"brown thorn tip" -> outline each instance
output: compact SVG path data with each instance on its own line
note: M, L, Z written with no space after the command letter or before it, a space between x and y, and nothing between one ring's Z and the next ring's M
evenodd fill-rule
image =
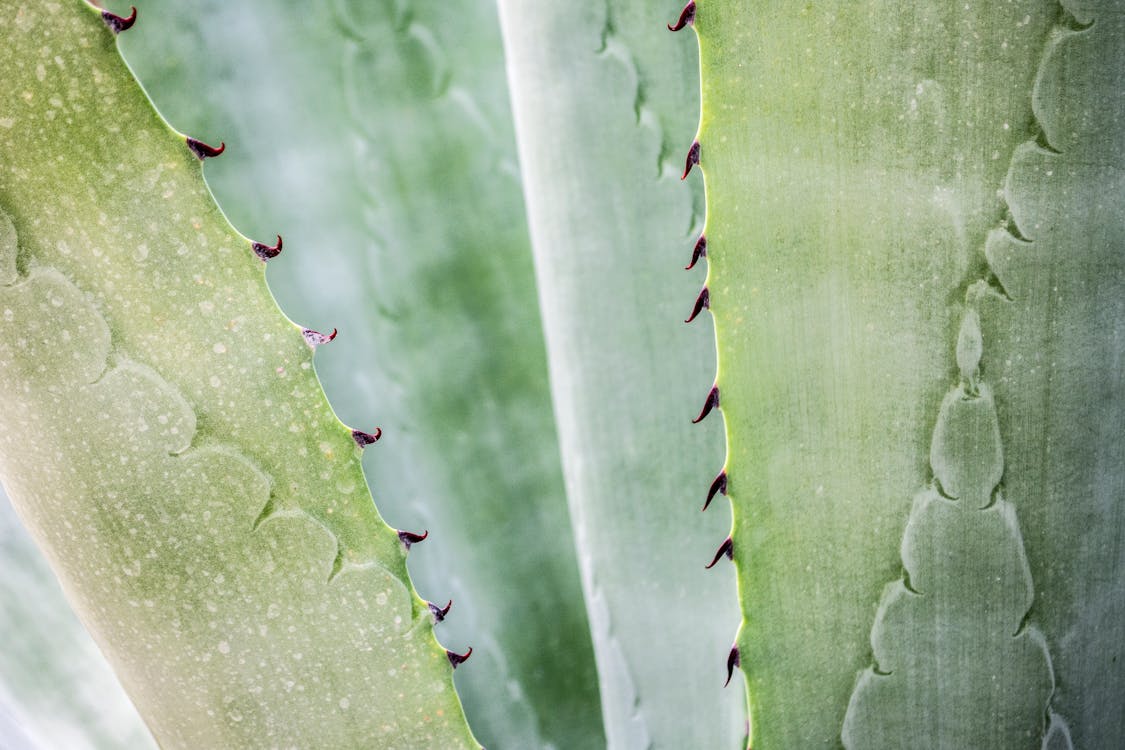
M314 348L332 341L337 337L337 330L335 327L330 334L324 334L308 328L302 330L302 334L306 342L309 346Z
M225 150L225 142L221 142L220 147L216 148L194 138L187 137L186 142L188 147L197 157L201 161L209 157L214 157L222 154Z
M425 540L428 536L428 529L421 534L402 530L397 531L398 536L400 540L409 551L411 545Z
M135 23L137 15L137 9L131 6L131 11L129 17L122 17L103 9L101 14L103 21L114 34L118 34L131 28Z
M364 448L378 441L381 437L382 432L380 427L376 427L374 433L368 433L358 430L352 429L351 434L354 440L360 448Z
M271 246L258 242L252 242L252 249L260 260L267 261L277 257L281 252L283 247L283 243L281 235L277 235L277 240L276 245Z
M707 243L705 235L701 235L694 247L692 257L689 265L685 267L685 270L691 270L701 258L706 257L706 251Z
M668 29L673 32L681 30L687 25L692 25L695 19L696 5L695 0L690 0L682 10L678 20L675 25L667 25Z
M710 564L706 565L704 569L710 569L717 564L721 557L725 556L729 559L733 559L733 543L732 538L728 536L720 546Z
M733 672L735 668L740 666L740 653L737 644L731 648L727 658L727 678L724 684L724 688L728 686L733 676Z
M446 606L442 608L432 602L427 602L428 607L434 616L436 621L439 622L443 621L450 610L452 605L452 599L450 599Z
M709 309L709 291L707 287L704 287L699 294L695 302L690 317L683 322L688 323L692 322L700 313L704 309Z
M710 391L699 415L691 422L697 424L703 420L713 409L720 406L720 395L718 386L716 384Z
M688 152L685 164L685 168L681 180L685 179L691 171L693 166L700 163L700 145L698 141L694 141Z
M728 482L726 470L724 468L715 478L709 489L705 503L702 509L705 512L717 493L721 493L725 496L727 493L727 484Z
M460 654L447 650L447 656L454 670L459 665L467 660L471 656L473 651L472 647L469 647L468 651L464 654Z

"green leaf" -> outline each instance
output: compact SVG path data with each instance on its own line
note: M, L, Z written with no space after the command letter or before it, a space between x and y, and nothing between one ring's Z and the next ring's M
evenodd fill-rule
M718 423L689 424L712 381L714 354L706 320L682 324L699 289L699 274L682 271L695 241L692 191L678 180L680 154L688 147L697 107L694 50L666 32L660 9L643 2L566 2L515 0L500 3L501 15L565 473L599 669L608 741L613 748L732 748L744 742L745 717L737 684L723 691L724 663L737 623L730 569L703 570L730 527L724 513L714 507L706 517L697 511L718 465Z
M0 309L4 310L0 348L0 472L18 512L46 553L80 617L100 644L162 747L238 747L272 741L322 747L356 746L376 739L406 747L476 747L452 687L450 661L432 636L433 617L407 579L403 544L376 512L363 480L356 442L330 411L312 369L312 354L300 331L277 312L249 242L230 228L202 184L197 157L163 124L125 69L100 14L77 2L34 6L5 2L0 8L9 30L0 151Z
M156 748L154 743L100 652L70 609L51 571L14 513L6 496L0 495L0 601L0 638L5 645L0 651L0 741L11 750L63 747L76 750Z
M1024 532L1036 597L1030 617L1050 643L1057 684L1051 707L1068 724L1075 748L1113 747L1125 734L1125 549L1125 381L1121 376L1125 350L1125 110L1120 85L1125 78L1125 18L1121 2L1066 2L1068 13L1052 31L1034 87L1033 102L1043 137L1019 147L1003 185L1020 241L1009 232L995 232L984 247L990 264L1011 300L989 295L980 302L984 344L982 370L994 386L1005 450L1004 495L1016 505Z
M753 747L759 749L798 747L1066 747L1069 723L1080 747L1119 737L1122 669L1112 665L1121 637L1119 603L1122 466L1122 384L1111 362L1119 362L1122 283L1119 198L1121 104L1108 87L1121 70L1119 3L1085 7L1038 1L992 4L829 3L813 6L709 0L696 13L703 71L702 165L707 176L709 289L718 332L722 410L728 426L728 466L736 519L735 543L744 621L738 645L750 692ZM1103 50L1061 55L1059 49L1101 8L1108 19ZM1089 173L1050 180L1053 161L1091 165ZM1093 430L1079 429L1093 402L1106 405ZM1041 224L1068 238L1033 246ZM1071 156L1061 141L1092 134ZM1103 536L1088 546L1083 537L1093 523ZM1054 368L1083 375L1063 381Z
M303 3L147 2L140 23L121 40L125 55L161 111L180 127L229 144L227 155L206 165L208 182L234 224L260 238L283 234L286 252L268 265L272 288L290 316L340 327L340 337L317 357L317 371L345 423L383 426L385 437L364 456L381 511L402 528L430 529L430 539L411 559L412 576L427 599L454 606L437 633L452 648L474 647L472 662L456 672L457 687L476 735L488 748L593 747L604 744L595 669L563 487L503 66L495 6L478 0L436 3L337 3L312 14Z

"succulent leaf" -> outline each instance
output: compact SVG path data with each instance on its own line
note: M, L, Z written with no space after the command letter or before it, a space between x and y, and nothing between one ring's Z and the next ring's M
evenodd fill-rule
M508 67L565 472L597 658L608 742L611 748L731 748L745 737L745 713L737 684L723 691L724 667L737 624L730 566L702 569L730 529L724 513L697 511L720 464L718 421L689 424L712 384L714 352L705 314L688 327L681 323L699 292L698 274L681 270L698 237L695 195L679 178L697 112L698 73L693 49L664 30L668 18L650 2L513 0L499 3Z
M0 204L12 229L0 234L0 305L5 311L0 338L0 391L3 395L0 469L15 507L47 555L80 617L102 647L160 744L165 747L241 747L268 742L346 748L391 735L404 747L477 747L463 719L444 649L432 637L433 618L406 576L404 547L375 510L360 467L358 446L327 405L301 332L277 310L249 242L231 229L201 182L197 157L158 117L123 64L100 14L80 2L32 5L4 2L12 64L5 82L5 137L0 143Z
M503 64L495 5L477 0L430 3L334 3L311 15L301 2L182 3L152 0L144 6L144 23L121 39L122 52L158 106L173 122L232 147L205 169L222 209L240 226L265 239L284 234L286 251L267 265L271 286L287 313L304 320L330 320L342 333L316 360L330 400L348 425L383 427L384 438L364 454L365 467L378 482L380 510L399 527L432 534L410 559L411 577L428 600L457 602L438 636L460 654L473 645L472 661L456 671L455 681L475 734L486 747L595 747L604 743L594 661L563 486Z
M1114 541L1121 533L1123 397L1119 372L1123 288L1119 178L1123 108L1113 86L1125 64L1120 41L1120 3L894 4L827 3L814 6L710 0L694 10L703 70L702 160L708 189L706 224L709 302L716 322L738 570L744 620L738 646L749 687L753 748L955 746L1097 746L1120 734L1122 668L1104 666L1121 643L1122 568ZM1102 535L1085 542L1091 525Z

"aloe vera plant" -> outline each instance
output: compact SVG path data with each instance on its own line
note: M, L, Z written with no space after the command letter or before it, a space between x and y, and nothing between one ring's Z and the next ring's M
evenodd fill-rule
M453 4L341 3L296 26L297 6L147 3L131 30L125 6L105 17L79 3L3 7L13 41L0 126L4 321L2 471L14 501L162 746L487 747L1112 747L1124 733L1122 642L1123 342L1121 8L1117 2L806 6L703 0L679 10L640 2L513 2ZM363 458L382 516L433 535L411 558L414 594L398 535L382 522L365 490L355 447L377 436L340 426L321 395L301 333L276 312L254 251L273 252L233 232L201 183L195 153L157 118L119 61L112 33L157 106L180 130L230 146L205 172L226 217L253 238L285 233L285 252L268 266L274 293L293 319L341 321L341 338L317 351L317 372L343 421L387 430ZM444 652L431 635L439 618L442 643L474 646L473 661L455 672L471 735L448 676L462 651ZM748 690L722 684L738 665ZM731 498L733 531L720 509L719 494Z

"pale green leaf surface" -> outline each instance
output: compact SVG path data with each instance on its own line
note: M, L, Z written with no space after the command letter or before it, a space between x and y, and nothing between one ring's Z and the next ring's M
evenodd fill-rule
M711 384L715 354L706 316L688 327L682 324L699 289L701 273L684 273L697 230L691 187L679 181L678 163L695 127L698 83L694 49L663 28L673 10L644 2L514 0L499 3L504 39L566 481L598 663L608 743L610 748L735 748L744 741L745 717L738 683L724 690L724 661L737 625L731 571L724 561L713 570L703 569L729 530L728 517L718 502L706 516L699 513L704 493L719 468L719 423L690 424Z
M984 364L979 378L997 389L995 410L968 362L981 354L971 340L958 343L961 320L1001 292L1004 274L989 266L985 243L1020 210L1004 192L1010 165L1040 137L1032 93L1057 36L1075 20L1054 0L1004 3L827 3L814 6L701 0L696 22L703 70L702 164L707 177L711 307L716 320L738 568L744 621L739 643L750 692L753 747L758 749L839 746L850 699L857 702L843 737L853 747L958 746L1040 746L1051 689L1050 664L1060 631L1029 607L1049 560L1034 547L1044 528L1023 540L1019 526L1047 505L1041 492L1008 484L1032 454L1051 444L1042 418L1028 417L988 365L994 325L982 310ZM1120 439L1120 418L1096 437L1073 430L1074 413L1057 417L1068 448L1104 458L1060 464L1060 476L1085 465L1087 482L1120 487L1120 475L1104 467ZM972 433L985 417L961 418L942 405L959 382L1003 426L999 447ZM1094 332L1099 362L1107 362L1104 322L1122 317L1106 295L1100 303L1075 306L1073 328ZM1100 548L1085 559L1108 565L1120 528L1113 524ZM973 494L951 506L938 495L943 477ZM1104 363L1089 377L1087 395L1115 387ZM906 587L924 576L937 588L915 601ZM989 512L972 510L988 503L1002 469L1006 490ZM1108 488L1101 499L1103 518L1116 514ZM1011 425L1022 425L1024 444L1012 445ZM1050 742L1062 743L1065 732L1052 723ZM932 560L919 551L936 546L945 553ZM1121 585L1117 573L1108 576L1105 591ZM898 672L879 661L896 653ZM989 690L994 677L1010 689ZM1098 105L1117 114L1121 102ZM1055 544L1077 544L1073 533ZM994 569L1000 582L977 572Z
M1057 687L1051 706L1068 723L1075 748L1118 747L1125 732L1125 238L1125 3L1108 0L1067 1L1075 21L1054 34L1034 90L1035 112L1052 152L1027 143L1017 152L1004 186L1022 242L998 231L985 248L991 265L1012 300L985 297L980 305L984 340L982 369L995 389L1005 450L1004 493L1017 504L1036 592L1030 618L1043 629L1053 653Z
M6 133L0 144L0 285L3 333L0 337L0 471L19 515L44 549L71 602L108 657L160 744L167 748L301 746L350 747L376 742L403 747L477 747L463 719L445 653L432 637L432 616L410 587L402 544L378 516L364 481L354 440L330 410L312 368L312 355L298 330L278 312L248 242L230 228L203 185L196 159L155 113L119 58L112 36L95 11L79 2L35 5L0 3L8 38L0 118Z
M0 641L5 645L0 650L0 746L8 750L48 750L53 747L74 750L139 750L156 747L104 658L67 604L56 580L14 512L6 496L0 493Z
M596 675L561 474L495 7L487 1L335 3L316 9L297 2L216 2L145 2L137 26L121 38L124 54L163 113L179 128L230 147L222 158L207 163L208 183L234 225L264 241L283 234L285 252L269 264L269 279L284 309L296 319L341 329L339 338L318 354L317 369L342 420L361 429L384 428L384 438L364 456L382 511L396 526L431 532L410 558L411 573L425 598L454 607L437 629L441 641L459 652L472 645L473 658L456 672L456 683L476 735L490 750L543 747L582 748L604 745Z

